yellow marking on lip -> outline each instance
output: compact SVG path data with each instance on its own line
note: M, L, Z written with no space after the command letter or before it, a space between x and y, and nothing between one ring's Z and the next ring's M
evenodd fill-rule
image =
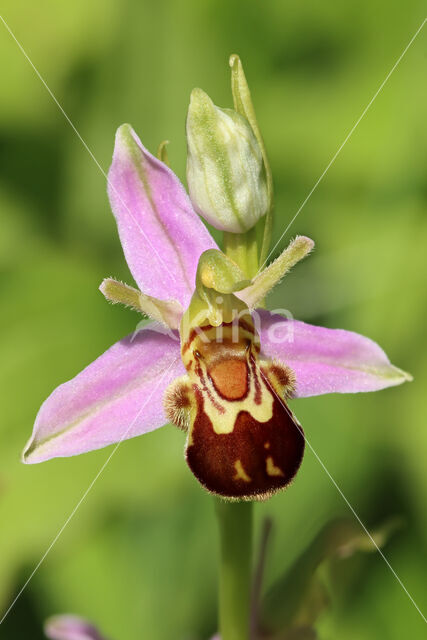
M266 423L273 417L273 394L261 371L262 362L259 358L259 338L250 318L233 323L224 323L219 327L207 325L198 328L193 328L187 341L183 343L181 353L183 362L187 369L191 383L199 390L203 397L203 411L210 420L214 432L219 435L232 433L240 412L247 412L257 422ZM219 388L214 384L219 382Z
M267 449L271 448L270 447L270 442L265 442L264 444L264 448Z
M251 480L250 476L248 476L243 467L240 459L235 462L234 467L237 473L233 476L233 480L242 480L246 482L250 482Z
M194 372L194 381L204 397L203 410L211 421L214 432L218 434L228 434L233 432L239 412L245 411L250 414L255 421L264 423L271 419L273 414L273 395L267 386L262 376L258 379L261 391L262 403L256 403L257 391L255 381L258 371L249 370L248 392L240 399L229 400L220 395L215 387L212 378L209 376L205 362L199 361L199 370ZM203 380L199 377L202 373ZM192 370L189 374L191 378Z
M284 476L284 474L282 470L278 467L274 465L274 462L272 457L271 456L267 458L266 463L266 470L268 475L271 476Z

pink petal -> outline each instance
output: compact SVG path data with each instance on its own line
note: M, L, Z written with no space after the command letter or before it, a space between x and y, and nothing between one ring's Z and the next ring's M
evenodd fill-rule
M47 620L44 627L45 635L51 640L104 640L104 639L93 625L81 618L73 615L57 615Z
M262 350L267 357L279 359L292 368L295 373L297 382L296 397L302 397L332 393L352 393L378 390L391 386L395 386L412 379L410 375L393 366L382 349L370 339L353 332L314 326L299 321L287 319L258 308L257 313L260 323L260 334Z
M149 432L167 423L163 408L163 395L167 385L177 377L186 373L181 361L179 340L156 331L158 325L154 323L140 331L133 340L129 335L114 345L73 379L59 386L48 398L39 410L31 437L23 453L23 461L27 463L41 462L50 458L76 455Z
M163 163L150 154L144 147L130 125L122 125L117 132L113 161L110 169L108 191L113 212L117 222L120 238L128 265L137 284L145 294L162 299L177 299L186 309L195 286L195 276L199 257L204 250L217 247L203 223L194 211L184 188L174 173Z

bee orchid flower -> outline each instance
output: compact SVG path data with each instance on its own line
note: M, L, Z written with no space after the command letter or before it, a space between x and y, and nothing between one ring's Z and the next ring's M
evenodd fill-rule
M138 289L107 278L99 289L110 302L126 304L154 320L135 334L122 339L72 379L59 386L40 407L31 437L22 456L25 463L36 463L57 457L80 454L149 432L172 421L187 431L186 455L189 466L202 485L210 491L229 498L262 498L287 485L298 469L303 454L304 439L301 427L287 405L288 399L325 394L375 391L404 382L411 377L391 364L383 350L374 341L353 332L310 325L257 307L268 292L295 263L311 252L313 241L298 236L276 260L253 278L247 278L235 262L221 253L198 215L180 181L167 165L149 153L130 126L124 124L117 132L113 160L108 179L110 199L125 257Z

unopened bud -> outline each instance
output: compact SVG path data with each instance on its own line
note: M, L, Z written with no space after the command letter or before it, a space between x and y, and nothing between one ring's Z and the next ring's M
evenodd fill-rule
M190 196L194 207L198 213L217 229L242 234L252 228L268 209L268 198L265 168L261 148L247 119L231 109L222 109L215 106L210 98L200 89L193 89L187 119L187 143L188 147L187 170L187 178Z

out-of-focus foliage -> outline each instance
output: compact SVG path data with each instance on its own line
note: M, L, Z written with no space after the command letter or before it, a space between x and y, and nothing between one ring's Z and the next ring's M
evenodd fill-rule
M377 552L401 524L395 519L390 520L368 534L356 519L351 520L342 518L330 522L323 528L290 568L281 575L267 592L261 605L261 626L272 637L286 629L293 632L315 631L315 625L322 613L333 605L332 599L337 590L342 591L343 587L339 579L333 580L340 561L349 559L357 552Z
M173 168L183 177L185 165L184 121L191 88L201 85L220 106L230 107L228 55L238 51L244 63L273 170L276 197L274 236L276 242L424 17L425 5L419 0L393 4L384 0L309 1L200 0L118 0L19 2L4 0L1 13L105 170L109 165L116 126L130 121L151 151L165 138ZM286 308L305 321L360 331L379 341L396 364L414 374L415 382L371 395L314 398L293 403L311 445L367 526L397 514L408 524L384 547L387 557L421 608L427 609L425 587L426 535L425 394L427 375L425 348L427 205L426 170L427 151L425 62L427 36L424 28L277 249L276 254L291 234L305 234L316 239L316 252L271 295L270 308ZM106 197L105 179L4 27L0 24L1 93L0 108L0 213L1 323L0 607L6 609L109 455L108 450L25 468L18 460L39 405L55 386L74 375L112 343L131 331L139 319L130 311L107 305L96 287L108 275L130 281ZM59 612L74 612L99 624L108 636L119 639L194 640L210 637L216 626L215 563L216 526L210 502L184 465L182 434L170 427L121 445L0 628L6 639L40 638L43 618ZM317 625L320 638L375 639L423 638L424 622L379 555L357 555L350 560L349 585ZM347 505L309 447L301 471L291 489L256 508L257 519L270 514L277 524L267 570L266 588L289 566L330 519L349 514Z

